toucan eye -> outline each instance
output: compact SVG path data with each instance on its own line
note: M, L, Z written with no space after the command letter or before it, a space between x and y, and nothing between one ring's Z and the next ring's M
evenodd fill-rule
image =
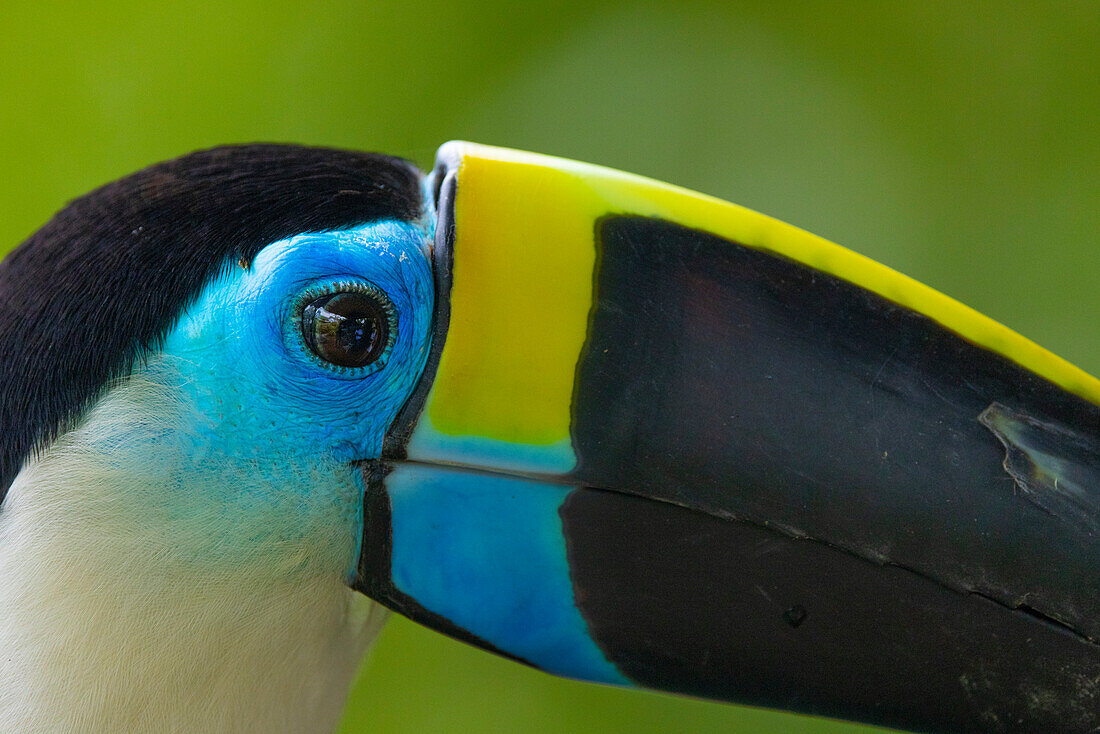
M365 287L337 291L305 299L300 312L301 333L306 346L325 362L344 368L362 368L377 362L387 350L393 328L393 308L382 293L372 288Z

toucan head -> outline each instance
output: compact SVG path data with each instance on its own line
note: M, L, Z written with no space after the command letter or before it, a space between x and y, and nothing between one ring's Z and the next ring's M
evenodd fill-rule
M434 216L418 172L409 163L389 157L287 146L255 145L208 150L147 169L74 201L3 263L1 339L7 345L34 345L34 349L5 350L0 484L6 488L35 453L66 451L82 454L68 469L111 491L94 491L96 503L124 506L135 524L156 527L165 539L166 551L210 568L255 563L354 576L361 534L360 462L379 458L386 433L420 378L430 348L434 292L430 250Z
M19 504L41 465L62 462L65 482L97 488L84 523L120 513L155 533L165 567L328 577L439 631L558 675L916 728L997 732L1004 721L1030 721L1046 732L1100 724L1091 696L1100 677L1097 547L1099 383L1008 330L875 263L782 223L709 197L594 166L465 143L449 143L427 177L399 158L313 148L259 145L212 149L148 168L74 202L0 264L0 491Z

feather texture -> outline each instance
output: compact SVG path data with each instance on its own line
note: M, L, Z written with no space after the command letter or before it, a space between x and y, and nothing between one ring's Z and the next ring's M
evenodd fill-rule
M217 472L197 471L189 454L194 426L202 424L169 377L174 371L160 363L112 390L71 430L20 471L0 512L0 732L330 732L335 727L355 669L385 618L385 610L346 587L343 575L356 540L341 516L345 511L332 497L337 490L352 502L359 488L332 481L341 472L288 467L286 481L300 483L307 491L284 495L272 493L270 472L254 472L247 462L221 461ZM223 491L202 492L206 482L232 483L240 497L263 495L265 512L227 513ZM183 511L177 504L181 489L191 498ZM313 497L317 504L304 514L299 505Z

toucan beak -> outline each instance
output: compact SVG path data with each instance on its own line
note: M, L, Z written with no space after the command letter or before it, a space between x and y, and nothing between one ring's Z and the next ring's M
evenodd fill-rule
M433 352L419 387L390 432L383 461L367 466L364 544L356 586L385 605L438 630L559 675L931 731L1084 731L1100 725L1100 383L1038 347L946 297L853 253L762 215L674 187L584 164L462 143L443 146L434 178L438 192L437 307Z

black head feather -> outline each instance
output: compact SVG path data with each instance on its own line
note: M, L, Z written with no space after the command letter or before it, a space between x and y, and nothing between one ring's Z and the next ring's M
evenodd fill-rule
M413 221L422 215L421 173L407 161L387 156L299 146L264 144L215 148L157 164L98 189L72 202L0 263L0 502L26 457L70 426L114 380L126 376L142 353L156 349L177 316L221 269L237 262L249 263L263 246L298 233L338 229L387 218Z

